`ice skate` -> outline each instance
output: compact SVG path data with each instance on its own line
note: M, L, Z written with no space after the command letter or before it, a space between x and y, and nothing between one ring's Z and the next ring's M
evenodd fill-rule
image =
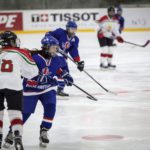
M48 130L44 128L41 128L40 133L40 137L39 138L40 142L40 146L43 147L47 147L48 142L49 144L48 133L47 132Z
M4 143L3 147L6 148L11 148L13 145L13 133L10 131L9 131L4 141Z
M18 150L24 150L22 142L22 137L19 132L20 131L15 131L14 134L15 135L14 138L15 149Z
M100 65L100 69L103 70L107 70L108 68L108 66L101 63Z
M58 88L57 91L57 95L64 97L68 97L70 95L66 93L63 91L63 90Z
M116 65L110 64L108 64L108 68L113 70L116 69Z
M2 139L3 135L1 133L0 136L0 150L2 146Z

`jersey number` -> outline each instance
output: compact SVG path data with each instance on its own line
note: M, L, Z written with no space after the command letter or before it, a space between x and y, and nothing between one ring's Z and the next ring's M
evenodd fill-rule
M12 60L7 60L3 59L2 61L1 68L1 72L12 72L13 71L13 67Z

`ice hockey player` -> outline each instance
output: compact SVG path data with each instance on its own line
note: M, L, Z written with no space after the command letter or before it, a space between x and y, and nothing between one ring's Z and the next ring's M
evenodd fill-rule
M119 22L119 31L121 34L124 28L124 24L125 20L123 16L122 15L123 11L121 7L119 5L117 8L117 13L115 15Z
M68 86L71 86L73 82L73 78L70 76L68 72L62 70L61 68L60 59L56 54L57 49L59 44L57 40L54 37L50 36L48 37L44 37L41 42L42 44L42 50L37 52L37 54L32 55L33 58L37 65L39 69L39 75L29 81L24 80L23 85L24 85L24 89L23 117L23 124L27 121L31 114L34 113L38 100L40 101L43 106L44 111L43 115L43 119L40 126L40 136L39 138L40 142L40 146L45 147L46 147L49 142L48 133L48 132L52 126L53 120L55 115L56 107L56 96L57 84L56 77L61 75L65 82ZM13 141L11 137L11 132L10 130L5 140L5 145L12 145Z
M23 96L22 89L23 89L21 76L22 76L29 79L34 77L34 76L38 75L38 69L34 61L28 51L19 48L19 40L16 34L10 31L5 31L0 34L0 43L1 47L0 58L0 149L1 149L3 133L2 134L3 124L3 119L5 106L4 105L4 100L6 99L7 104L8 108L8 113L10 121L10 123L12 127L12 137L14 137L14 141L15 147L16 150L24 150L22 142L22 112L22 102Z
M69 53L70 55L77 64L77 68L81 71L83 71L84 67L84 61L81 61L78 50L79 40L80 39L76 36L77 28L77 24L73 21L68 21L66 25L66 30L65 30L61 28L59 28L53 31L47 32L45 36L49 36L50 35L54 37L59 41L59 45L61 49L62 50L66 53ZM57 91L57 94L61 96L69 96L69 94L64 92L64 87L65 85L62 79L59 83ZM68 64L67 66L63 65L63 69L66 69L67 72L69 72Z
M106 69L115 69L116 67L117 66L112 63L114 50L113 43L113 42L115 38L118 42L123 43L124 41L122 37L120 36L119 31L119 25L118 20L115 16L115 8L112 6L107 9L108 15L102 16L99 20L95 21L99 24L99 30L97 35L101 50L100 58L100 68L105 70Z

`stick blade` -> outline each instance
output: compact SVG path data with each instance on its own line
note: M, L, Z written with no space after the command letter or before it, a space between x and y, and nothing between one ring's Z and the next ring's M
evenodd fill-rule
M114 95L117 96L117 93L116 92L108 91L109 93Z
M94 97L88 96L86 97L92 100L97 101L99 100Z
M150 42L150 40L149 40L141 47L146 47Z

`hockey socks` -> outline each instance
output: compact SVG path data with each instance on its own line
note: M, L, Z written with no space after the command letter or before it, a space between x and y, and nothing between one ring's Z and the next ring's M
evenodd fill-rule
M54 104L46 104L44 107L44 114L43 119L41 125L41 127L48 129L50 129L52 127L53 119L55 115L56 109L56 105Z

